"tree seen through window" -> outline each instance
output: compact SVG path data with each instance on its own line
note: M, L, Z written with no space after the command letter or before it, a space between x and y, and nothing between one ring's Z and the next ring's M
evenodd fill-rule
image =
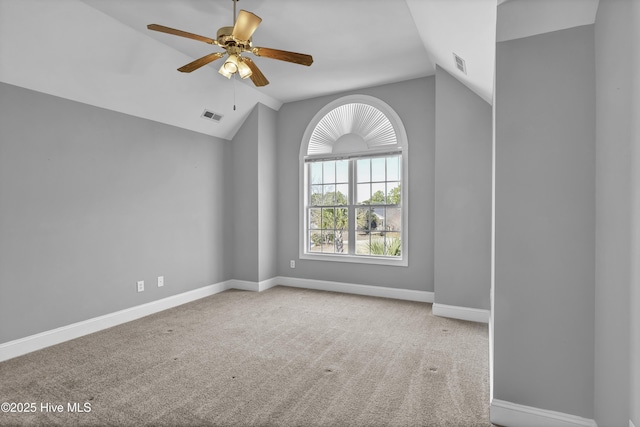
M354 252L358 255L367 255L397 257L401 256L401 212L400 155L366 158L362 159L317 161L309 163L310 183L309 218L309 251L318 253L349 254L349 230L355 227L355 236ZM354 176L355 180L350 179L350 173ZM350 221L350 216L356 220Z

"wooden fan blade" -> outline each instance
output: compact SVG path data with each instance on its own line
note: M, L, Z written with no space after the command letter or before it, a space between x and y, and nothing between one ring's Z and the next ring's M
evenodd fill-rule
M218 59L222 58L226 54L221 52L217 52L205 56L194 61L179 68L178 71L190 73L191 72Z
M311 55L304 54L274 49L262 47L257 47L252 49L252 51L255 55L290 62L302 65L310 66L313 62L313 59Z
M235 24L233 30L232 35L235 39L244 41L248 41L257 28L260 23L261 23L262 19L256 15L250 12L244 10L240 10Z
M150 24L146 27L150 30L152 30L170 34L192 39L204 42L210 44L217 44L217 42L210 38L187 32L171 28L156 24Z
M253 74L249 77L255 85L259 87L261 86L265 86L269 84L269 82L254 62L249 58L243 56L243 62L247 64L251 70Z

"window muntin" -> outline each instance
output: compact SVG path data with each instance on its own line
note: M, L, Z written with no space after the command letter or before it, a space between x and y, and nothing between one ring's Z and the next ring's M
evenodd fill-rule
M402 250L401 236L402 226L400 166L401 155L380 157L355 159L356 177L355 183L356 191L356 242L355 254L362 255L400 257Z
M310 188L307 193L309 197L307 202L308 208L307 249L308 253L336 253L340 254L348 252L349 216L349 162L345 160L330 160L307 163L310 176L309 182ZM348 247L345 252L345 243Z
M402 170L401 153L392 155L359 157L335 160L331 159L325 160L317 159L306 163L308 178L307 201L306 254L324 254L365 256L399 258L402 254Z

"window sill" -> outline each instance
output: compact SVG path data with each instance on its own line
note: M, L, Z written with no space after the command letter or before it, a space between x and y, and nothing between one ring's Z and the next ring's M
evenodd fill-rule
M403 267L408 267L408 261L406 256L398 258L389 258L370 256L341 255L321 254L313 254L301 253L299 257L304 260L331 262L338 262L381 265Z

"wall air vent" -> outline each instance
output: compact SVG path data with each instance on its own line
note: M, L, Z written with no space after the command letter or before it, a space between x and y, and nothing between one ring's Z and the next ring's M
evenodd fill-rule
M205 109L200 117L217 122L220 122L223 116L221 114Z
M465 74L467 74L465 62L461 57L454 53L453 52L453 56L455 61L456 68L463 72Z

